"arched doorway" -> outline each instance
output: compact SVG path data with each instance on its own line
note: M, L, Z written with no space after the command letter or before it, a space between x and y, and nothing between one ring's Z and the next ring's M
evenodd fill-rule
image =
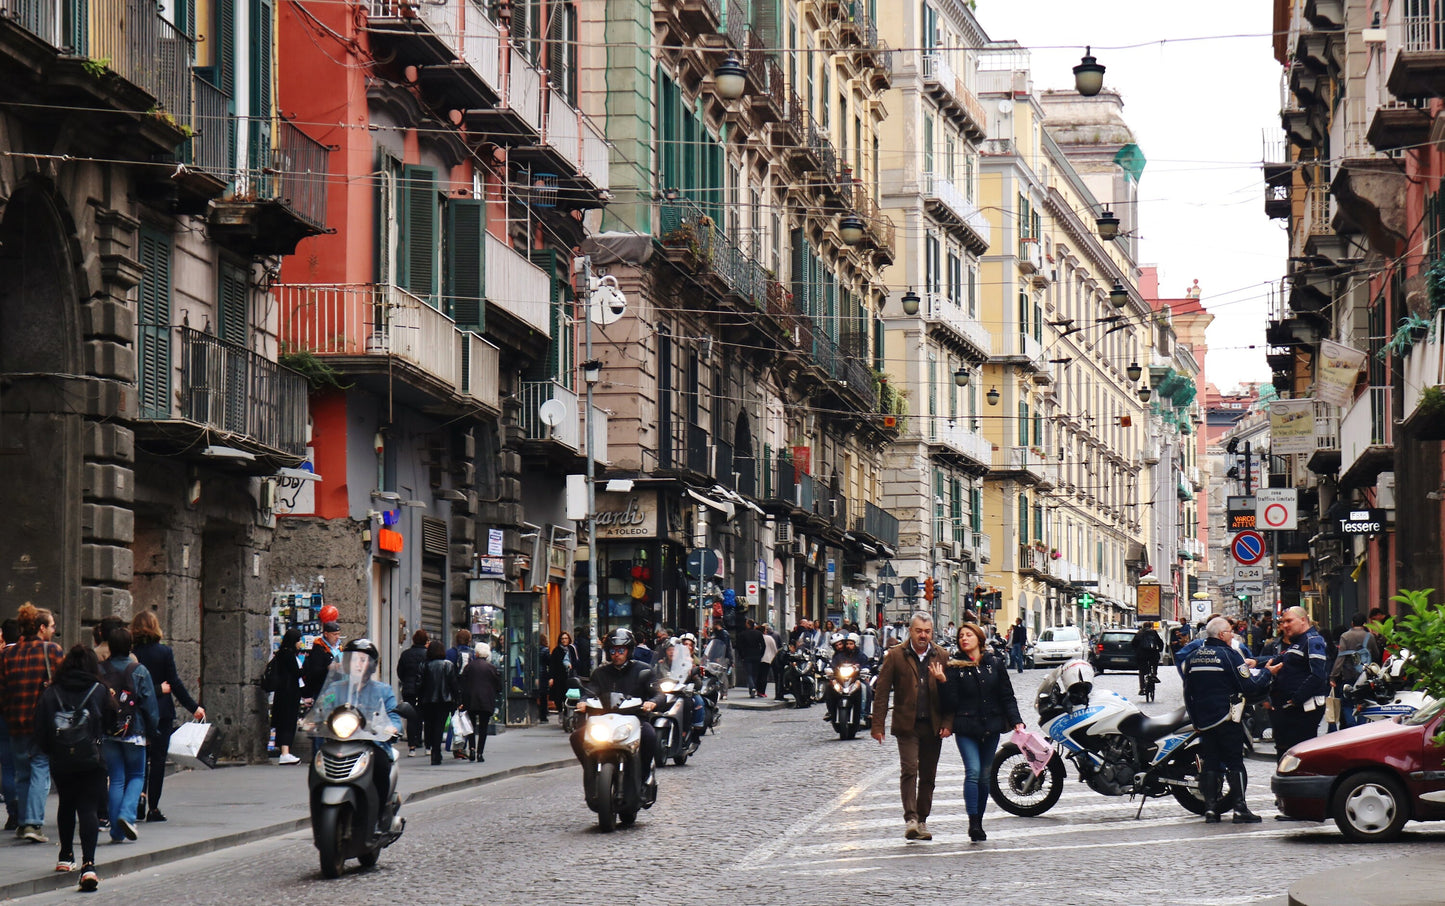
M66 219L48 189L34 180L17 185L0 218L0 466L6 478L0 485L0 551L0 612L11 613L25 600L56 611L63 638L76 639L80 616L78 610L82 473L81 434L88 400L99 398L83 375L77 321L77 287Z

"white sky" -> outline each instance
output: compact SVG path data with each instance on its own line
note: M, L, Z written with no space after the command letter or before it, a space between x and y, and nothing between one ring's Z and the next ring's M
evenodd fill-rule
M1277 287L1289 253L1283 222L1265 218L1262 161L1262 133L1279 134L1279 66L1272 56L1270 4L1253 0L1220 0L1205 4L1157 0L1111 0L1107 3L1078 0L978 0L976 18L994 40L1013 39L1030 48L1034 90L1073 87L1072 69L1089 43L1105 71L1104 86L1122 93L1125 117L1148 161L1140 185L1140 265L1158 265L1163 296L1181 296L1196 277L1202 290L1201 301L1216 318L1208 333L1207 377L1224 391L1245 380L1269 380L1262 344L1270 286Z

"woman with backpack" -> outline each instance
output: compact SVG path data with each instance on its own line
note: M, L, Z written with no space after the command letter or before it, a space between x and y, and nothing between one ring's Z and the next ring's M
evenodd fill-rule
M446 649L442 642L433 640L429 644L427 650L427 660L421 675L418 693L424 724L425 743L431 754L431 765L442 764L442 741L447 720L459 696L457 674L454 666L446 657Z
M148 738L159 725L159 714L154 682L146 667L132 660L132 635L126 628L112 630L108 639L111 657L100 665L101 679L115 700L117 708L116 725L102 743L109 774L109 798L110 836L113 842L137 839L136 812L145 781Z
M53 782L59 796L57 818L60 847L56 872L73 872L77 867L73 846L76 824L79 817L81 852L79 889L92 892L100 884L94 866L99 827L98 812L106 793L107 776L101 741L113 726L117 708L105 686L100 682L99 663L92 649L77 643L64 657L51 685L41 695L35 711L37 745L49 758Z
M302 696L301 681L301 654L299 646L303 636L299 630L291 628L284 633L277 651L263 674L263 690L273 693L270 725L274 728L276 745L280 751L279 765L297 764L301 759L290 752L296 734Z
M167 820L158 807L162 794L169 746L176 719L175 698L198 721L205 719L205 711L191 696L178 674L172 649L161 643L162 631L155 613L147 609L135 614L130 627L133 639L132 653L137 661L146 667L157 686L157 701L159 722L148 737L146 781L137 810L137 819L152 822L163 822Z

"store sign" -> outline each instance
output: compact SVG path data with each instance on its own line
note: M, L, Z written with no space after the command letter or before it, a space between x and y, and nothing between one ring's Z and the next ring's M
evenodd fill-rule
M1350 510L1346 517L1339 520L1341 534L1350 535L1369 535L1378 534L1386 529L1386 510L1373 508L1362 510Z
M1137 615L1141 619L1158 619L1160 615L1161 586L1157 584L1140 584L1136 590Z
M622 494L599 493L597 497L596 526L598 539L650 538L656 536L658 523L657 491Z

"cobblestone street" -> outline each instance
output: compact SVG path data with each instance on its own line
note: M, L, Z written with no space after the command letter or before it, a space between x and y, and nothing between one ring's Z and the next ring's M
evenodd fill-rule
M987 843L971 844L965 835L961 764L951 746L944 749L929 843L907 843L902 836L895 747L866 740L839 742L815 707L805 711L729 711L720 730L687 765L661 771L659 802L630 829L602 835L582 801L578 771L572 768L508 780L409 806L407 831L371 871L354 866L338 881L321 880L308 832L298 833L115 878L105 875L106 846L99 853L106 897L149 903L237 904L288 900L537 903L630 899L634 889L676 887L676 899L698 904L811 903L837 899L856 904L893 902L905 895L983 889L995 902L1201 904L1280 903L1290 882L1326 868L1433 851L1445 836L1430 825L1411 825L1400 844L1372 847L1346 845L1332 825L1275 823L1267 789L1269 761L1253 761L1251 801L1268 820L1252 827L1208 826L1168 799L1151 801L1135 821L1136 803L1102 797L1071 780L1060 803L1043 818L1017 819L989 805ZM1178 704L1179 680L1166 668L1154 714ZM1027 704L1042 670L1017 676L1019 699ZM1100 685L1132 694L1134 678L1109 674ZM24 902L72 902L69 889Z

